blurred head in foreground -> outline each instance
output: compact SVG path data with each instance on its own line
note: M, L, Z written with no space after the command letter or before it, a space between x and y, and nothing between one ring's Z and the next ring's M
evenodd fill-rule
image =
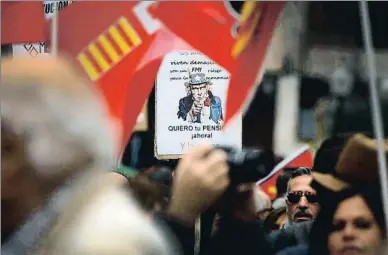
M115 153L110 124L107 118L107 113L97 92L84 80L79 75L66 60L50 58L15 58L2 60L1 69L1 85L0 89L1 103L1 115L2 177L1 181L2 219L2 231L8 232L13 230L26 216L43 205L44 198L67 179L76 173L90 169L99 169L104 170L113 166Z
M6 246L8 240L17 238L22 239L19 243L28 246L33 245L25 241L36 242L31 236L41 236L37 232L47 233L47 240L41 239L37 242L46 246L39 246L37 254L103 254L97 252L99 247L103 251L102 244L110 245L117 240L121 240L127 245L133 245L132 249L127 250L127 254L152 254L141 252L140 245L147 239L151 248L159 247L162 255L163 240L152 224L147 222L143 213L118 182L111 184L109 178L102 178L108 170L114 167L116 157L113 127L101 96L73 67L69 61L61 58L15 58L2 60L0 93L1 99L1 124L2 167L1 190L2 216L2 236L9 237L2 240L2 248L12 249L12 245ZM34 223L39 213L41 218L45 218L45 227ZM110 246L111 251L105 254L119 254ZM22 226L32 225L24 232ZM100 187L95 191L91 187ZM67 199L61 199L66 193ZM146 226L142 228L138 224Z
M178 254L173 249L174 247L166 235L165 231L158 228L152 220L148 218L132 196L128 195L126 184L117 185L115 181L107 182L105 176L100 176L92 180L83 188L81 193L72 200L67 207L63 210L58 218L36 246L33 254L44 255L49 255L53 254L60 255L82 254L83 255L152 255L163 254L161 255Z

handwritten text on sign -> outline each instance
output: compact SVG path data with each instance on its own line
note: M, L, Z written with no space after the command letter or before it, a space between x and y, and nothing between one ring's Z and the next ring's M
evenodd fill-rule
M229 73L223 69L201 53L196 51L177 51L169 54L165 57L158 74L156 92L156 137L157 149L156 151L158 155L181 155L189 148L205 142L216 146L220 144L226 144L234 146L241 146L241 117L226 131L222 130L225 113L226 95L230 77Z

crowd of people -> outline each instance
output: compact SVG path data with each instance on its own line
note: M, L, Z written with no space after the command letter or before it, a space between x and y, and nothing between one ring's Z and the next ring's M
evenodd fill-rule
M321 145L315 155L313 168L302 166L284 169L277 181L277 198L273 201L254 183L235 184L231 181L226 152L205 144L194 148L182 157L174 170L158 167L130 175L116 170L118 140L116 136L118 130L112 121L96 89L89 84L67 60L62 58L10 59L4 58L1 67L1 148L2 176L1 181L2 253L8 255L99 255L162 254L206 255L210 254L311 255L388 254L386 243L387 232L379 182L376 141L370 134L349 133L328 137ZM385 143L385 154L388 150L388 143Z

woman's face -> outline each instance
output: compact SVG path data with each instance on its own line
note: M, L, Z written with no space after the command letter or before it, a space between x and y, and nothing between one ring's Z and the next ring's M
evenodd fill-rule
M357 195L341 202L334 215L332 227L332 231L329 235L328 242L329 255L371 254L379 247L382 241L382 235L380 227L377 224L371 211L361 196Z

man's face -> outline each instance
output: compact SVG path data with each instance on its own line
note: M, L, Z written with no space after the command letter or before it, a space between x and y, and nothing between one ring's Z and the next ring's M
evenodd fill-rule
M312 177L308 175L301 175L303 176L298 176L290 180L288 184L288 188L287 209L287 215L290 221L295 222L300 222L307 221L315 219L318 213L320 208L318 203L316 203L316 191L310 186L312 179Z
M204 84L192 85L191 86L191 93L194 100L194 101L199 102L204 101L207 97L207 93L208 87L206 83L202 83Z

